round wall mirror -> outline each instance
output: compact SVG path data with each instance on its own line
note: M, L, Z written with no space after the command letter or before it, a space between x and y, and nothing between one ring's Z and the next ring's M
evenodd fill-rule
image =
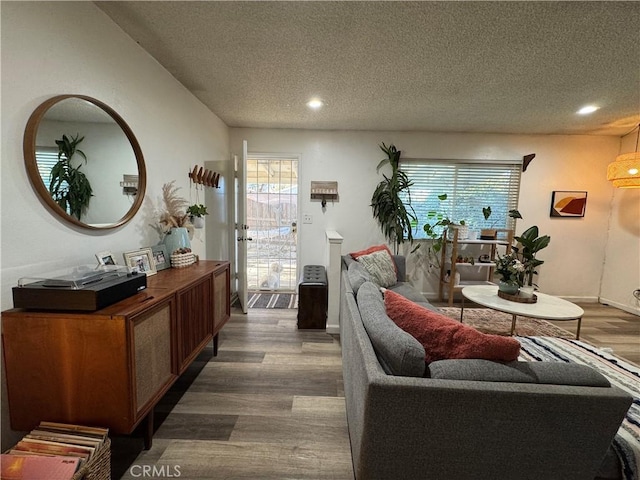
M36 192L47 207L55 214L74 225L90 229L108 229L120 226L131 220L142 204L146 186L146 170L141 149L132 131L123 119L109 106L91 97L79 95L58 95L44 102L30 116L25 130L23 147L26 167L29 178Z

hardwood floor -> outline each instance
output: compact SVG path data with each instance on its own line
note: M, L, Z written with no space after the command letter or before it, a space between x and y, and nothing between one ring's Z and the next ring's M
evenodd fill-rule
M207 348L173 387L156 409L156 429L151 450L143 451L141 435L112 438L112 478L133 479L142 477L142 468L155 468L156 478L170 474L191 480L244 478L261 479L352 479L353 475L345 412L339 341L321 330L298 330L296 326L297 310L274 310L252 309L246 316L234 309L231 319L221 332L218 357L213 357L211 348ZM612 348L615 354L640 365L640 318L611 307L595 304L581 304L584 310L581 339L601 347ZM554 322L557 326L575 332L575 322Z
M640 317L609 306L593 303L581 303L580 305L585 312L582 322L580 339L584 341L603 348L611 348L614 354L634 363L640 366ZM556 321L552 323L574 332L575 330L568 326L571 322Z
M192 480L244 478L265 479L353 479L353 474L345 411L340 346L338 340L320 330L297 330L297 310L251 309L247 315L233 310L231 319L221 332L217 357L213 357L208 347L165 397L156 410L156 429L151 450L142 451L139 438L116 437L113 442L113 478L131 479L139 478L144 464L166 472L181 471L180 477Z

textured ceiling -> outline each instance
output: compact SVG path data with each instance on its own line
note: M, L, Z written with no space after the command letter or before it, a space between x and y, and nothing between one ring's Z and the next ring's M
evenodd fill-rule
M547 134L626 134L640 122L640 2L252 2L128 1L95 3L112 19L230 127L238 127L524 133ZM313 96L325 101L325 107L315 113L304 105ZM591 103L601 108L589 117L576 115L577 109Z

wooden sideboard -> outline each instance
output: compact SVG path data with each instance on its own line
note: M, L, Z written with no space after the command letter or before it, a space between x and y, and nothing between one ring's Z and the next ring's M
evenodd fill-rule
M107 427L114 433L129 434L146 418L147 424L145 443L149 448L153 429L153 408L180 375L212 339L217 354L218 333L230 317L230 273L229 262L203 260L187 268L163 270L148 278L147 288L139 293L101 310L89 313L38 311L15 309L2 312L2 337L12 430L30 431L42 420Z

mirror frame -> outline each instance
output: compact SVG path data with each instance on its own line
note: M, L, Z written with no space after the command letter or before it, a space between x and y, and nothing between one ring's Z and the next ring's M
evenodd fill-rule
M83 95L68 94L55 96L47 100L38 106L31 115L26 126L23 141L23 148L25 164L28 176L35 191L52 213L76 226L92 230L104 230L116 228L125 224L131 220L140 208L143 202L146 189L146 170L142 151L138 142L132 131L122 117L110 107L97 99ZM36 139L38 128L43 117L50 108L63 100L72 98L84 100L96 106L108 114L119 126L127 137L134 152L138 169L138 189L135 200L130 209L118 220L108 225L98 226L87 224L70 215L59 206L52 198L39 173L35 155L36 151Z

